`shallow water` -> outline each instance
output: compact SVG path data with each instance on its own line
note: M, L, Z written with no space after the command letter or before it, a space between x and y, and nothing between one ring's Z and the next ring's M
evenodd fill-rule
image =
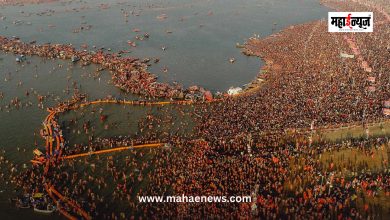
M39 129L41 129L42 120L46 117L47 113L46 108L55 105L60 101L70 99L73 93L73 83L77 82L76 86L83 92L87 92L91 100L105 97L108 95L114 95L119 98L126 97L130 99L134 97L130 95L122 94L119 90L110 84L110 73L102 71L98 79L88 76L96 71L96 66L92 65L84 68L70 63L70 61L42 59L38 57L26 57L32 63L15 64L13 56L0 53L0 58L4 59L0 61L1 69L0 77L1 91L5 96L0 102L1 111L0 112L1 121L0 132L0 146L5 148L11 158L21 159L19 153L15 148L25 149L30 153L35 141L42 144L42 140L39 136ZM17 109L12 104L9 110L6 107L14 97L18 97L23 104L23 108ZM45 101L43 109L38 108L38 95L44 95L48 96ZM31 106L26 107L26 103L31 103ZM32 155L27 154L22 156L30 157ZM69 94L65 91L69 88ZM58 65L64 65L60 68ZM29 93L28 97L25 92ZM21 86L17 85L21 82ZM34 138L34 131L36 135Z
M153 131L155 131L159 134L165 132L169 132L184 136L193 134L194 119L190 118L191 107L187 106L165 106L161 107L141 106L131 106L111 104L112 105L103 105L89 106L85 108L70 112L60 117L59 123L63 125L63 132L70 145L79 144L88 145L88 136L104 138L123 136L130 137L143 137ZM145 120L148 115L162 120L162 123L146 121ZM88 122L90 127L87 135L84 131L83 125ZM152 127L142 126L143 130L139 130L141 122L146 122ZM107 120L103 121L100 120L100 114L107 116Z
M151 71L159 76L161 81L177 81L187 86L197 84L213 91L225 91L232 86L241 86L247 83L257 75L261 62L257 59L243 56L236 47L236 43L242 43L255 33L261 36L266 36L279 29L291 25L325 17L327 10L314 0L201 0L191 1L187 0L149 1L136 0L130 1L96 1L88 0L81 3L75 2L67 4L56 3L52 4L9 7L0 10L0 14L7 17L0 24L1 34L7 36L20 36L22 40L29 42L35 40L39 43L51 42L56 43L71 43L76 46L87 43L93 50L92 46L110 48L114 51L125 50L132 50L130 56L141 57L157 57L161 59L160 63L152 66ZM142 41L137 41L134 36L149 33L150 39ZM92 25L92 29L73 34L73 30L88 25ZM127 44L128 40L135 41L138 46L134 49ZM109 4L109 9L99 9L101 3ZM160 21L157 17L166 13L167 19ZM229 58L237 58L234 64L229 63ZM164 67L168 67L168 73L161 72ZM53 10L43 15L36 15L50 10ZM139 29L140 33L135 33L132 29ZM19 19L20 24L12 24ZM124 16L124 12L129 13L128 17ZM127 2L122 5L117 2ZM165 51L160 48L167 47ZM169 30L171 34L165 32Z
M327 9L314 0L148 0L117 1L113 0L86 0L60 3L0 7L0 17L5 16L4 20L0 20L0 35L9 37L18 35L22 41L29 42L35 40L39 43L48 42L66 44L70 43L77 47L87 43L90 50L95 50L92 46L109 48L113 51L130 50L129 56L159 58L160 62L151 66L149 70L159 76L159 81L170 82L177 81L185 86L200 85L212 91L225 91L232 86L241 86L255 78L263 62L256 58L243 56L236 46L255 34L265 37L287 26L326 17ZM47 114L46 108L71 97L74 82L81 91L88 93L90 99L97 99L112 95L119 98L134 99L138 97L124 94L110 83L111 76L108 71L103 71L96 75L96 66L81 67L65 60L49 60L36 57L26 57L29 63L17 64L14 55L0 52L0 92L4 93L4 98L0 100L0 149L6 149L6 157L17 163L26 163L32 157L35 141L38 147L43 144L39 134L42 121ZM112 120L123 124L108 132L99 125L97 131L101 136L122 135L134 135L137 131L136 121L145 116L145 110L138 108L111 106L105 108ZM16 96L25 104L31 102L32 106L16 110L12 107L9 112L5 107ZM0 192L0 212L15 217L15 212L5 205L8 196ZM38 108L37 95L48 95L43 109ZM73 34L73 30L90 24L92 29ZM85 137L75 135L70 138L72 142L85 142ZM151 38L140 41L135 39L136 35L142 35L147 32ZM70 113L63 116L64 120L74 117L78 113ZM137 42L135 49L127 44L129 40ZM108 4L108 8L103 10L99 7L102 3ZM156 18L166 13L167 19L161 20ZM23 212L21 218L29 218L30 214ZM235 64L228 63L231 57L236 59ZM165 67L169 70L166 74L161 70ZM139 33L133 32L135 28L141 29ZM0 190L5 188L0 181ZM161 47L167 48L164 52ZM27 97L26 90L30 93Z

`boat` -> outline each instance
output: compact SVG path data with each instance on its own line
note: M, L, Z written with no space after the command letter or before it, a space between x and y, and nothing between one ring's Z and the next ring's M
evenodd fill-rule
M128 44L129 45L133 47L136 47L136 43L132 41L129 41L127 42Z
M31 205L31 200L30 195L26 194L24 195L18 199L16 201L16 206L21 209L27 209L31 208L30 203Z
M72 56L71 59L72 62L76 62L80 60L81 59L77 56Z
M16 58L16 62L22 62L26 60L26 57L23 55L18 55Z
M162 14L156 17L158 20L163 20L167 19L168 16L166 14Z
M236 43L236 48L244 48L245 46L238 43Z
M50 204L48 204L45 208L42 209L42 208L38 206L40 205L36 205L34 208L34 212L35 212L43 214L52 214L55 210L56 212L56 207Z

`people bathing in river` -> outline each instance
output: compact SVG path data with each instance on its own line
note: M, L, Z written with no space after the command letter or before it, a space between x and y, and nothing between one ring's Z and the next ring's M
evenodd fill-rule
M105 53L101 50L96 52L78 51L70 45L50 44L40 45L23 43L17 38L9 39L5 37L0 37L0 49L7 52L12 52L17 54L30 55L35 55L52 59L56 58L65 59L70 59L74 62L80 62L84 66L92 63L102 65L102 68L113 71L112 80L116 86L125 91L144 96L155 98L178 98L184 94L182 93L197 93L202 94L203 89L200 88L195 91L190 91L184 90L180 85L170 85L166 83L157 82L157 77L147 71L149 59L140 60L135 58L127 57L122 57L117 54L111 54ZM167 49L163 46L163 50ZM158 62L157 58L154 62Z
M293 27L267 39L251 39L246 46L247 52L264 57L269 65L264 75L265 83L253 94L236 98L228 98L221 103L194 105L193 115L198 121L193 134L178 135L178 130L159 131L154 127L167 121L173 123L169 117L159 119L150 115L138 123L141 135L135 137L95 138L91 132L88 145L71 146L65 141L59 146L65 155L70 155L126 145L131 146L144 143L157 142L169 143L173 147L144 151L129 150L123 160L118 155L93 157L89 156L83 159L51 161L54 165L46 174L38 166L18 172L20 167L0 158L0 165L7 167L11 175L0 175L8 182L15 183L21 193L45 192L42 182L53 184L68 198L75 199L93 218L112 219L146 217L167 218L217 218L308 219L312 218L327 219L364 219L381 218L380 213L387 211L369 203L369 199L380 196L390 197L390 178L387 158L380 159L383 168L382 172L368 172L366 164L362 163L342 165L331 161L321 162L320 157L326 152L336 152L346 149L355 149L375 157L373 149L389 148L389 138L370 138L354 139L336 144L324 142L312 143L307 137L311 130L354 123L365 123L378 121L387 117L382 112L383 102L390 99L389 82L390 65L386 45L390 35L389 23L384 23L371 35L356 35L355 40L362 54L373 69L367 73L356 60L340 59L340 51L353 52L342 34L328 34L325 22L320 21ZM8 46L15 46L30 54L54 57L63 54L66 58L77 53L83 64L100 63L112 70L120 70L114 74L114 82L126 91L158 97L174 97L177 91L182 91L181 87L155 83L155 79L144 71L145 64L129 58L124 59L98 52L94 54L74 51L71 47L61 45L27 46L17 41L1 39L3 50L15 51ZM142 203L137 202L137 195L252 195L251 203L208 203L204 204ZM65 112L78 103L85 102L84 98L76 96L71 102L62 103L49 111ZM352 11L369 11L366 6L358 4L339 6ZM62 132L55 118L50 123L54 130L53 138L61 136ZM77 216L77 211L63 201L60 206ZM357 170L350 176L342 176L339 171L352 168ZM292 129L295 136L289 139L285 138ZM108 197L103 190L113 186ZM147 154L153 155L146 160L138 160ZM375 77L375 84L369 81L367 77ZM77 169L83 167L91 167L89 171ZM367 89L371 86L377 87L374 92ZM177 129L183 129L188 125L184 123ZM50 136L47 132L42 131L44 137ZM121 208L113 204L125 204ZM37 52L27 51L34 47ZM142 182L148 187L140 187Z

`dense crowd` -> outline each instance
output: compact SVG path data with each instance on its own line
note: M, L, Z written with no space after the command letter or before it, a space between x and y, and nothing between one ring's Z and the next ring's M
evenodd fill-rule
M389 155L380 158L381 168L375 171L368 170L366 165L356 162L341 166L332 161L320 160L325 153L353 149L372 155L375 148L389 151L390 143L387 137L377 137L353 139L337 143L322 141L312 142L309 137L311 132L333 126L337 127L348 124L359 123L363 125L387 119L382 110L384 101L390 100L390 54L388 42L390 38L390 22L384 22L374 27L376 31L370 34L354 34L354 38L363 58L371 65L372 71L365 71L356 59L341 58L340 53L353 54L353 50L345 39L345 33L328 34L325 20L297 25L264 39L251 38L246 45L246 53L262 57L268 62L261 76L265 80L256 91L216 103L195 105L193 116L199 116L197 126L192 134L182 135L177 132L188 126L187 122L178 123L176 128L156 129L159 125L173 123L172 117L149 115L138 123L140 134L135 137L93 138L92 127L86 121L82 133L91 136L88 146L65 144L64 153L69 155L89 151L122 146L133 146L139 143L162 142L168 144L162 148L137 151L129 150L122 155L90 157L62 162L52 167L45 176L38 166L28 170L19 175L11 176L18 189L27 193L43 191L42 179L56 186L65 196L78 202L93 218L110 219L131 219L139 217L156 218L238 218L287 219L372 219L388 217L390 211L369 203L370 199L381 196L388 200L390 193ZM69 47L48 45L34 51L43 51L51 57L55 57L64 49L67 59L76 54L84 62L99 63L116 72L114 78L130 92L159 96L172 97L170 91L181 91L181 89L150 89L149 81L155 82L145 70L145 64L137 60L122 62L124 58L101 54L95 55L76 52ZM225 196L251 195L252 203L139 203L136 197L140 195L183 195ZM324 2L341 10L356 11L378 10L361 4L344 4L333 1ZM32 47L2 38L6 50L13 51L17 48ZM63 103L55 111L63 112L72 108L72 103ZM70 122L64 126L70 136L70 127L77 122ZM376 19L386 21L385 15L378 12ZM353 170L350 175L342 175L340 170ZM109 64L100 63L108 58ZM9 45L17 47L8 50ZM141 73L133 75L132 70ZM0 164L7 160L0 158ZM132 84L141 85L138 89Z
M353 59L341 58L340 53L353 53L344 38L345 33L328 33L326 21L317 21L306 24L297 25L265 39L251 39L246 45L247 53L262 57L268 62L267 69L260 75L265 81L256 92L213 105L205 112L200 111L203 116L201 132L219 147L224 147L220 142L225 138L233 139L242 133L257 133L265 131L282 132L287 129L306 129L330 126L340 126L344 124L376 122L387 117L383 114L383 103L390 99L390 85L389 81L390 63L390 55L387 44L390 37L390 22L376 26L375 32L369 34L359 33L354 34L358 45L365 59L367 59L372 67L372 72L364 71L357 60ZM353 8L347 4L343 5L354 11L370 10L359 5ZM369 77L375 78L374 86L376 91L371 91L367 88L373 84L368 81ZM381 20L379 12L376 19Z
M369 205L368 199L384 194L387 198L390 194L390 178L387 160L383 158L383 166L380 172L370 172L364 168L356 169L356 163L351 165L356 174L349 176L339 175L339 168L333 165L333 161L321 162L320 157L327 152L355 149L369 154L376 148L390 149L389 138L355 139L336 144L332 143L320 143L310 146L304 142L284 144L277 147L260 146L257 140L253 140L254 147L251 153L245 152L233 154L215 151L207 142L201 140L191 141L184 141L178 137L170 137L170 145L160 149L130 150L118 155L65 161L51 170L52 174L48 176L64 195L77 201L95 218L110 219L126 219L143 216L156 218L177 216L182 218L193 217L201 218L208 217L220 218L225 217L241 218L245 217L278 218L292 217L297 218L355 218L360 219L375 218L383 218L389 213L379 206ZM252 202L248 204L206 203L139 203L137 199L138 195L173 195L179 195L252 195ZM111 143L113 147L134 144L138 140L129 138L112 138L108 140L97 140L97 144ZM33 174L29 169L18 182L27 192L32 190L23 183L39 180L39 175ZM34 189L39 191L40 184L36 184Z

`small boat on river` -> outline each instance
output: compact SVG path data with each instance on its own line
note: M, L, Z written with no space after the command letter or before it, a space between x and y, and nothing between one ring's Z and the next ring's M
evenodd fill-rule
M43 214L51 214L56 211L56 207L51 204L49 204L45 207L46 206L42 206L38 204L34 208L34 212L40 213Z

